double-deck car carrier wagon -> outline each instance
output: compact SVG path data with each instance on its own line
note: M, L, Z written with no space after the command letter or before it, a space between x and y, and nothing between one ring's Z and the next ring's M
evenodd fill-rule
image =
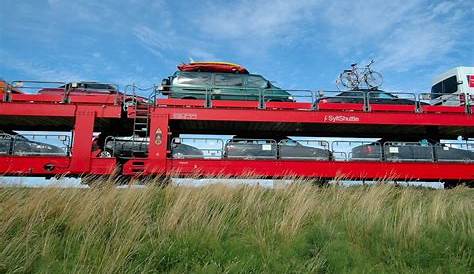
M182 99L163 96L157 89L151 90L152 96L146 99L118 91L96 92L89 96L73 92L79 85L62 83L62 92L40 92L33 94L12 92L12 85L6 85L0 97L0 128L4 137L0 139L0 145L9 146L0 152L0 173L4 176L70 176L74 177L118 175L124 178L151 176L174 176L181 177L220 176L233 177L252 176L274 178L293 176L328 180L332 178L413 180L428 181L443 181L451 184L474 181L474 145L467 141L450 144L439 142L446 139L457 139L460 135L466 140L474 137L474 117L472 110L473 98L464 98L466 104L455 106L434 106L423 102L431 100L427 94L402 94L411 100L413 104L397 104L379 100L380 91L354 91L347 96L349 100L331 101L329 91L285 91L292 94L291 101L274 101L265 99L272 90L263 88L258 89L256 100L215 100L216 90L207 87L199 89L205 99ZM72 140L63 153L30 153L17 151L19 137L14 135L18 131L33 131L32 135L40 135L44 132L65 133L60 139L63 143ZM247 138L245 142L238 138L226 142L216 140L211 147L198 149L185 144L187 134L224 136L231 135ZM234 153L240 146L265 151L261 154ZM309 154L292 153L292 146L303 150L312 142L317 143ZM347 137L377 138L381 141L347 141ZM49 83L23 81L22 91L33 85L45 85ZM131 143L127 154L117 154L117 143L123 147ZM195 137L209 145L213 140ZM431 137L429 142L417 142L427 137ZM305 136L299 142L292 139ZM27 143L28 137L23 136L22 141ZM307 137L319 137L316 141ZM37 141L35 147L43 147ZM221 95L225 88L219 87Z

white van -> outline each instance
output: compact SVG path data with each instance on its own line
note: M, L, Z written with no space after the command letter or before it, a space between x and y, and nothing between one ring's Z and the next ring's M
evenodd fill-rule
M474 105L474 67L469 67L459 66L461 67L456 67L445 72L434 78L431 90L431 104L436 105L446 105L450 106L461 105L466 105L466 99L470 99L470 104Z

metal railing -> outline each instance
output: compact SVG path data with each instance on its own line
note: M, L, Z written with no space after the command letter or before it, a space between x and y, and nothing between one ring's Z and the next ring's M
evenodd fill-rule
M101 154L102 157L115 157L124 158L145 157L148 155L149 143L149 138L134 138L130 136L124 137L109 136L105 138L103 151Z
M29 156L70 156L71 152L71 138L67 135L39 134L26 134L20 135L0 134L0 155Z
M177 159L192 158L215 159L220 159L223 157L224 145L224 141L219 138L203 138L181 137L174 137L171 142L171 157Z
M220 138L214 138L174 137L170 143L170 157L176 159L198 158L203 159L271 159L294 160L335 161L362 161L413 162L474 162L474 141L460 142L456 141L433 144L423 140L419 142L405 142L397 141L380 143L379 141L363 140L336 140L292 139L285 139L278 141L271 139L257 139L235 138L226 141ZM134 158L133 152L144 158L148 153L149 139L134 140L130 137L116 137L108 136L105 142L105 154L100 154L104 157ZM0 139L0 146L7 141Z
M461 142L457 141L455 142L447 142L439 143L434 145L434 153L435 157L438 162L474 162L474 141L467 141Z
M396 162L411 161L415 161L432 162L435 160L434 153L434 147L431 143L413 142L386 142L383 146L384 159L387 161Z
M278 155L278 149L277 142L272 139L250 139L234 138L226 142L224 150L224 157L227 158L250 159L277 159Z
M334 158L331 151L329 142L324 140L316 140L294 139L282 139L278 144L278 158L283 159L294 159L317 160L330 160Z
M437 105L446 106L457 107L461 106L465 108L465 113L472 113L472 108L474 104L474 95L472 94L469 95L456 93L419 93L418 96L418 102L431 105ZM421 106L421 110L423 110L423 106Z
M383 161L382 147L380 143L374 141L352 140L348 140L340 141L336 140L331 142L331 150L335 156L335 161Z
M395 92L386 92L375 90L357 90L339 91L292 89L278 89L248 88L240 86L233 87L209 86L210 85L201 86L191 85L187 86L184 85L180 86L162 86L159 92L171 98L192 99L199 99L204 100L203 108L213 108L213 100L233 100L254 101L258 101L258 108L265 109L268 102L296 102L307 103L311 106L307 109L317 110L324 104L330 103L337 104L355 104L356 109L360 104L361 111L372 111L372 106L381 104L388 105L403 105L412 107L413 112L422 112L424 106L434 104L433 100L426 97L434 97L433 93ZM466 113L471 113L471 108L474 101L474 96L451 95L461 100L445 99L442 105L447 106L457 106L461 105L466 107ZM167 90L163 93L163 89Z
M61 102L64 103L70 103L70 97L72 92L78 91L86 95L90 92L99 95L101 94L106 95L114 95L114 104L119 104L123 102L125 98L125 94L119 91L119 86L115 84L109 83L78 82L71 82L43 81L21 80L15 80L10 83L10 88L14 88L25 92L30 95L33 94L39 94L62 95ZM102 89L85 87L84 84L89 85L97 84L106 85L113 87L113 89L104 89L102 92ZM7 92L9 98L11 96L9 92Z

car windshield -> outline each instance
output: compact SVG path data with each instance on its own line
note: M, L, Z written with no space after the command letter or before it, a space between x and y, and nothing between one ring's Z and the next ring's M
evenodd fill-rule
M281 145L292 146L296 146L300 144L296 141L291 139L282 139L280 142Z
M173 85L198 85L196 86L210 85L211 81L211 74L209 73L202 73L182 72L176 76L173 80Z
M397 97L391 94L384 92L370 92L372 93L368 93L370 94L370 98L389 99L397 98Z
M337 96L341 97L352 98L363 97L363 93L361 92L343 92L337 95Z
M117 90L113 86L108 84L94 83L87 83L83 85L86 89L103 90Z

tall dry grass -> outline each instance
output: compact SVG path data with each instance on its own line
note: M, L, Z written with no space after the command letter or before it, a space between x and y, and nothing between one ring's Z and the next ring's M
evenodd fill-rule
M364 186L347 188L337 187L318 188L302 183L296 183L290 186L272 189L245 185L233 186L218 184L201 187L173 186L162 188L152 186L142 189L120 189L109 187L99 189L27 188L0 188L0 272L90 273L147 272L308 272L336 273L351 272L432 272L445 273L454 272L467 273L473 269L474 228L473 223L474 191L463 187L448 191L396 187L388 185Z

